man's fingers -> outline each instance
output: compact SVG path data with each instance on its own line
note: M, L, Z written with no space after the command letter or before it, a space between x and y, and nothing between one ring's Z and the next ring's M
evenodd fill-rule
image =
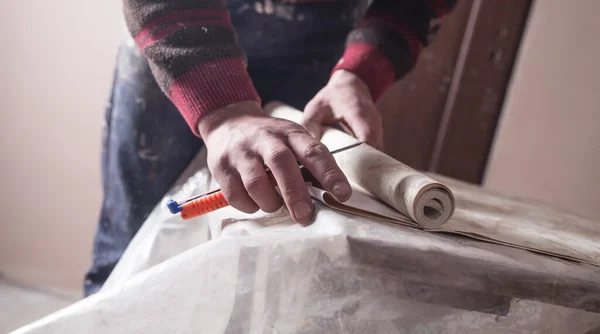
M375 106L369 104L361 107L360 109L356 108L350 110L344 114L343 120L350 128L354 136L361 141L363 141L378 149L382 149L383 145L383 128L381 116Z
M329 105L323 101L318 99L314 99L309 102L305 108L302 119L301 124L315 139L320 139L322 134L323 129L323 125L331 123L333 118L333 114L331 109Z
M313 138L307 134L298 131L290 134L288 141L289 146L301 164L305 166L321 184L325 190L332 192L340 201L345 201L349 199L351 195L351 187L346 177L337 164L334 158L325 145Z
M236 209L246 213L253 213L258 211L259 207L249 195L245 188L240 176L238 172L231 167L223 169L216 168L213 174L216 180L219 184L227 202Z
M348 115L345 119L345 121L351 129L355 137L361 141L365 142L370 145L378 149L382 148L381 147L382 139L382 134L376 129L364 120L356 117L357 116Z
M240 162L238 170L241 176L242 181L249 195L262 210L266 212L276 212L283 204L282 199L277 193L271 180L265 170L265 166L257 159L245 159Z
M280 190L282 196L294 219L300 223L307 223L312 219L314 212L314 207L298 165L296 158L290 149L281 141L277 139L271 139L261 143L261 154L266 165L270 168Z

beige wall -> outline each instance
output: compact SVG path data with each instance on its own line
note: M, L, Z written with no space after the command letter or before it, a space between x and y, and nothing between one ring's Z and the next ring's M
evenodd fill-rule
M93 235L101 199L100 162L100 144L104 107L107 99L113 64L121 28L120 15L120 1L85 1L67 0L51 1L29 0L0 1L0 113L2 119L0 123L2 170L0 177L0 272L9 278L44 287L50 287L80 293L83 274L89 263Z
M538 0L534 7L503 113L485 181L487 187L513 194L540 199L566 206L587 215L600 215L600 40L598 35L597 14L600 10L600 1L592 0L567 1L561 0Z

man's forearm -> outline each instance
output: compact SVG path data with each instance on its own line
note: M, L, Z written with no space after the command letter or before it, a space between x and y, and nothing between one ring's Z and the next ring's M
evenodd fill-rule
M237 42L235 32L231 24L224 0L124 0L125 19L129 30L138 45L148 59L155 77L160 87L169 97L183 115L191 129L198 135L197 122L205 114L233 103L244 101L260 101L246 70L245 53Z
M456 0L408 0L404 1L392 0L374 0L358 27L349 34L345 54L333 70L343 69L353 72L358 76L369 86L372 96L376 100L396 81L401 78L412 69L421 51L429 42L428 37L432 22L448 14L455 7Z

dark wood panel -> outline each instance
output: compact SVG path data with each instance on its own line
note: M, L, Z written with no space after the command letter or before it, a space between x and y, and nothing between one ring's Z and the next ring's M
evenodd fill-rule
M475 0L472 7L471 22L467 27L461 53L458 59L455 76L451 85L430 164L428 169L437 173L475 183L480 183L483 175L504 98L531 4L531 0L511 0L495 1Z
M460 0L453 13L443 20L441 27L434 42L424 50L415 67L410 73L387 92L377 104L383 115L385 124L384 131L384 151L399 160L414 168L421 169L427 169L429 165L448 91L451 82L470 10L473 0Z

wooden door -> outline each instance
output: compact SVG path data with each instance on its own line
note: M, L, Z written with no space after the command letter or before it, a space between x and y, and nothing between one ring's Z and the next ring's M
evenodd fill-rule
M434 42L424 50L413 71L388 91L378 104L384 116L385 128L384 151L416 169L432 171L444 175L475 183L481 182L499 116L532 0L459 0L456 8L451 15L445 18Z

